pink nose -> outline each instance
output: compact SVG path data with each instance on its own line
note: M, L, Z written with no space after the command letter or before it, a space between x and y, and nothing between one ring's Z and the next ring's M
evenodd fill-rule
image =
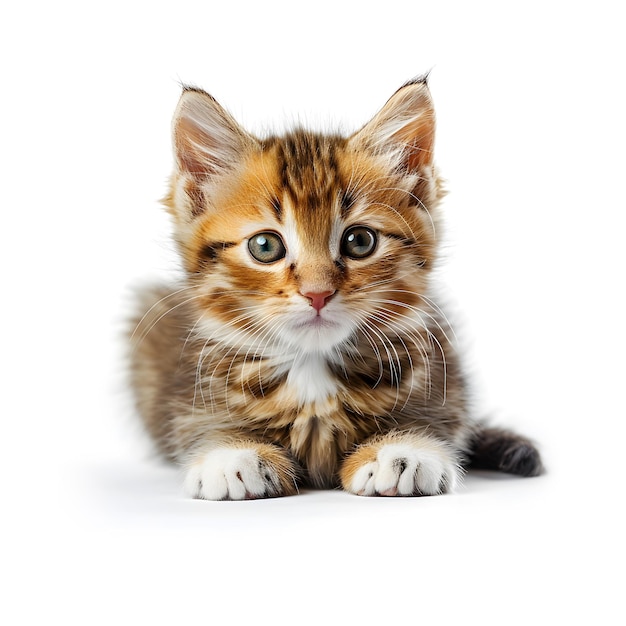
M317 293L313 292L309 292L301 294L306 298L310 300L310 305L315 308L318 313L326 304L328 299L329 299L334 295L335 291L328 291Z

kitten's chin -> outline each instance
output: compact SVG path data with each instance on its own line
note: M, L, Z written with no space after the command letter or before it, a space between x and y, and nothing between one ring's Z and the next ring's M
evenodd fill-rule
M354 331L353 325L346 320L337 320L324 315L315 315L298 318L286 324L281 338L291 345L307 352L327 352L332 350L339 344L346 341Z

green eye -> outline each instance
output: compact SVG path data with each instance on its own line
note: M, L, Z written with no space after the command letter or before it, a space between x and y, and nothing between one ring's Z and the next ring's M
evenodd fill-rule
M248 250L253 258L262 263L273 263L285 257L286 249L280 236L272 232L262 232L251 237L248 241Z
M342 255L355 259L361 259L370 256L375 250L377 242L377 238L376 234L372 229L362 226L354 226L345 231L342 239L341 248Z

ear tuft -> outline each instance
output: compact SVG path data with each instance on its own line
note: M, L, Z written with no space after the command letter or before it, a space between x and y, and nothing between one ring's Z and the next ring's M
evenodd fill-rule
M200 89L193 87L184 86L173 120L173 139L175 155L179 169L197 178L204 179L227 169L237 163L241 158L243 151L254 141L218 103L212 96Z
M415 78L404 84L388 101L372 120L353 136L350 141L357 145L366 147L379 153L397 156L404 167L409 171L414 172L425 166L432 165L435 130L435 113L427 82L428 74Z
M418 84L422 84L428 87L428 81L431 70L423 74L417 76L407 81L402 87L403 88L412 85Z

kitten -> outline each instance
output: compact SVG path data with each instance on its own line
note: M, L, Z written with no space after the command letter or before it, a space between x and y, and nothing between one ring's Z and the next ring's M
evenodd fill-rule
M451 341L451 328L433 297L431 273L436 257L442 183L432 162L435 114L425 78L405 83L363 129L348 137L297 131L260 140L245 131L208 93L185 87L173 120L175 167L166 204L174 220L175 237L185 270L185 279L175 287L157 287L142 293L142 313L132 336L132 381L140 414L162 453L185 466L185 489L189 496L214 500L269 497L296 493L300 484L324 488L339 486L357 495L431 495L453 490L468 465L530 476L541 473L540 456L531 442L509 431L485 427L470 420L465 379Z

